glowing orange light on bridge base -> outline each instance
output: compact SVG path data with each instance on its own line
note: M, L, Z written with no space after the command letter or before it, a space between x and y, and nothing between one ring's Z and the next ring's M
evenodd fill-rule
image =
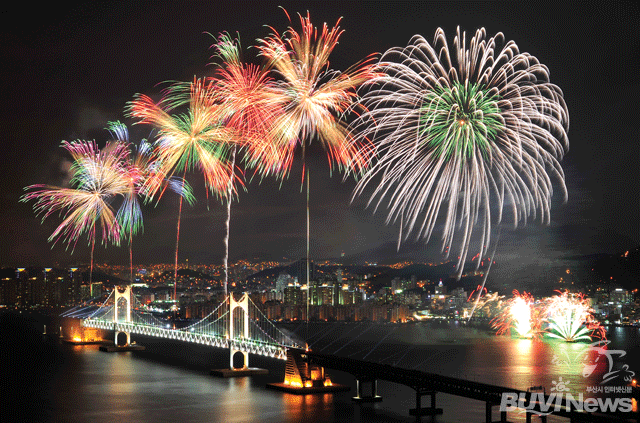
M273 383L267 384L267 386L276 389L297 394L317 393L322 392L346 391L351 389L347 386L333 383L328 375L326 375L324 368L308 361L308 357L304 352L297 350L287 350L287 363L285 369L285 375L283 383Z

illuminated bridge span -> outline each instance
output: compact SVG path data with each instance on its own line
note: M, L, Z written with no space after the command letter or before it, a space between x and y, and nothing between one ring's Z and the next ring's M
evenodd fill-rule
M137 334L230 349L230 364L233 369L233 355L238 352L244 354L244 368L248 367L248 353L282 359L287 359L287 348L303 348L304 346L295 342L272 323L253 302L246 293L238 301L231 293L208 315L201 320L183 328L177 328L170 322L157 317L146 309L137 299L129 285L125 287L116 287L102 305L82 321L82 326L115 331L115 345L121 332L126 334L126 346L130 346L130 334Z
M393 366L311 351L293 340L274 325L251 300L246 293L237 301L232 294L225 298L209 315L187 327L175 328L172 323L159 318L148 312L132 293L131 287L115 288L102 306L81 317L84 326L115 331L116 345L120 333L126 334L128 346L131 333L230 349L230 368L234 371L233 358L236 353L242 353L244 357L244 368L248 373L248 353L257 354L287 360L284 383L268 384L275 388L297 393L327 392L342 386L333 384L324 371L324 367L352 374L356 379L356 401L365 402L383 400L377 393L377 381L382 380L408 386L414 389L416 394L416 408L409 411L419 420L421 416L442 414L443 410L435 405L436 394L440 392L485 402L485 422L493 423L493 409L501 404L503 395L507 394L523 399L526 410L522 410L528 423L536 416L544 423L549 414L569 418L571 422L595 423L628 421L632 419L637 422L640 416L637 412L607 415L579 411L572 408L565 398L558 402L545 393L524 391ZM84 312L72 309L62 316L79 317ZM500 410L500 422L507 422L507 411ZM423 396L430 396L430 406L422 407ZM370 385L370 393L365 395L363 385ZM560 406L551 410L548 405L554 403Z

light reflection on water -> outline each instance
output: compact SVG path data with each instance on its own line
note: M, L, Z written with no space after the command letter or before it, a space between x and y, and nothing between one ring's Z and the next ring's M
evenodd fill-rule
M321 422L413 422L408 410L415 407L415 393L411 388L381 381L377 386L384 402L359 406L351 402L356 383L352 375L327 370L335 382L350 385L353 391L344 393L300 396L265 389L266 383L282 381L285 362L252 357L252 365L269 368L269 376L223 379L209 376L208 369L229 363L227 351L167 342L157 339L135 338L139 343L148 345L148 353L103 353L94 345L80 346L60 345L56 376L38 379L39 375L32 376L32 383L42 385L28 400L33 404L47 407L46 418L39 417L33 421L98 422L139 421L168 422ZM522 390L538 385L544 386L548 394L560 376L573 395L586 394L586 387L598 384L607 368L600 364L588 376L583 374L585 367L595 362L594 354L586 343L567 343L557 340L538 340L497 337L481 330L470 328L431 327L423 324L362 326L354 331L352 325L342 325L314 347L317 351L325 347L324 353L332 353L339 348L341 355L369 360ZM445 411L435 422L484 421L484 403L454 396L437 394L437 405ZM618 359L617 368L623 363L636 365L632 360L640 347L637 327L611 331L609 348L626 350L629 356ZM16 354L9 365L27 367ZM509 414L509 421L524 421L524 414ZM329 326L309 329L318 333L329 330ZM349 338L341 338L350 330ZM549 422L565 420L549 418Z

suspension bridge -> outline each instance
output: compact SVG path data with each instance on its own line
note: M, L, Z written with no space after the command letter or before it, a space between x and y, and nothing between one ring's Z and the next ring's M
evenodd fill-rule
M210 313L200 320L185 327L177 328L172 321L157 316L138 300L131 286L115 287L103 304L89 313L85 312L81 320L84 327L114 331L114 344L118 347L128 347L131 343L131 334L136 334L229 349L230 353L230 368L233 369L233 358L236 353L241 353L244 357L244 369L248 368L248 355L253 354L286 360L288 348L305 348L303 344L292 339L267 318L246 293L237 301L232 292ZM119 334L126 334L126 345L118 346ZM65 317L75 317L79 315L77 310L65 313Z
M71 309L62 316L80 318L84 327L114 331L114 345L118 345L119 334L126 334L126 346L131 344L131 334L162 338L229 349L230 353L230 371L250 370L248 366L248 355L253 354L287 360L284 382L268 384L273 388L300 394L350 389L342 385L333 384L324 371L324 367L349 373L355 376L357 384L355 400L361 402L376 402L382 399L377 393L377 379L412 387L416 393L416 408L409 411L419 421L421 416L442 414L442 409L436 407L435 400L437 392L445 393L486 402L486 423L493 423L492 409L500 404L503 393L515 393L525 399L527 403L532 401L533 393L430 373L328 354L322 354L311 351L305 345L292 339L267 318L245 292L238 301L231 293L206 316L200 320L185 327L178 328L170 321L156 316L136 298L131 286L115 287L101 306L88 309ZM595 414L567 409L563 403L561 409L537 415L545 422L548 413L569 418L573 422L628 421L629 417L638 421L638 412L623 416ZM530 422L531 418L550 397L542 395L533 409L526 412L526 421ZM244 366L239 369L234 368L234 356L240 352L244 358ZM430 407L422 407L421 398L426 395L431 397ZM371 385L370 394L365 395L362 388L365 383ZM506 411L500 410L500 421L505 423L507 416Z

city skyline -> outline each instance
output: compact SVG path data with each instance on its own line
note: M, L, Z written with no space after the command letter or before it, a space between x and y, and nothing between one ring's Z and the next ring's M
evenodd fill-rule
M416 32L431 40L435 29L442 26L450 38L459 24L468 34L483 26L490 35L500 32L548 66L552 82L563 90L570 117L570 148L561 165L566 175L569 201L563 205L557 195L553 197L550 227L535 222L514 231L504 231L495 256L504 266L543 265L577 255L620 252L638 246L638 130L633 124L631 101L638 97L638 83L632 78L638 74L638 8L630 3L550 8L528 13L528 5L468 3L393 3L352 5L314 2L281 4L291 14L309 12L314 25L333 24L342 16L341 27L346 29L331 59L332 68L342 70L370 54L405 45ZM197 2L196 10L179 11L180 7L163 4L116 5L100 4L57 11L46 25L32 32L19 18L4 27L9 67L3 70L5 81L23 81L6 86L13 108L3 117L8 139L5 144L8 169L3 193L2 266L49 265L52 258L66 262L88 261L88 248L82 239L72 256L61 244L52 248L46 240L57 223L52 215L42 226L28 204L17 204L24 186L39 183L63 184L66 175L64 150L58 146L62 140L87 139L106 140L106 122L123 119L123 108L135 93L158 95L161 81L186 80L208 73L211 38L202 32L238 31L244 48L270 33L264 24L284 31L288 23L278 4L271 3L256 17L248 5L229 3L222 14L208 12L206 6ZM311 257L365 254L378 261L377 254L393 255L399 225L384 225L384 215L365 208L362 197L349 204L354 181L329 172L325 157L318 154L316 142L307 158L311 174ZM297 159L290 177L283 182L255 177L232 205L230 257L304 257L305 213L304 194L300 191L301 161ZM226 208L214 198L206 200L198 174L190 177L198 196L198 205L184 210L179 262L215 262L222 259ZM145 207L145 233L134 239L134 263L171 262L174 245L176 198L165 198L155 207ZM405 244L397 256L436 260L441 245L436 241ZM96 248L96 262L127 263L127 248ZM149 128L135 127L136 136L147 136ZM593 34L594 39L584 41L584 33Z

